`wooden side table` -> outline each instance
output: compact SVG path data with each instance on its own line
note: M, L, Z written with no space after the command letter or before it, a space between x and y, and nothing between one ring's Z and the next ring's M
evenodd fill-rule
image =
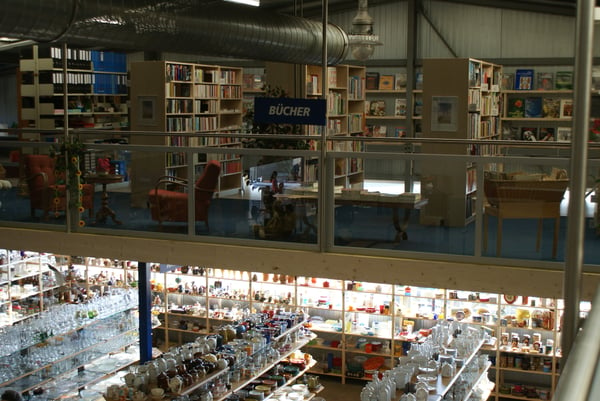
M105 223L108 217L111 217L115 224L122 224L122 222L116 218L116 213L108 205L109 196L107 190L107 185L110 184L122 182L124 178L122 175L106 174L94 174L90 175L86 175L85 178L86 182L92 184L102 184L102 203L100 208L96 214L96 222Z

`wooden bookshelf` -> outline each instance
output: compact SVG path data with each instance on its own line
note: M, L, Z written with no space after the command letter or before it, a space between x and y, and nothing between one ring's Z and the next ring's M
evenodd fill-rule
M239 155L213 153L195 154L192 160L188 160L185 152L177 151L177 147L187 146L210 147L239 147L240 143L226 134L240 132L242 124L242 68L167 61L146 61L131 63L131 89L132 131L167 132L170 136L135 134L130 141L134 144L157 145L170 145L174 150L158 157L154 154L140 153L132 155L132 201L134 205L145 205L148 191L152 188L157 178L163 175L170 175L187 178L189 164L193 164L195 176L201 173L207 160L214 159L221 161L222 170L217 190L219 194L226 191L237 190L241 187L242 166ZM218 135L207 137L196 136L201 133L213 133Z
M425 59L423 63L423 138L468 139L475 141L470 144L459 144L455 145L424 143L422 147L422 153L439 154L480 155L498 154L497 145L478 145L476 140L490 140L499 139L501 132L501 112L500 79L502 72L501 66L475 59L465 58L461 59ZM434 163L422 165L423 178L422 195L430 201L421 212L421 223L428 224L454 226L463 226L473 221L475 214L474 204L477 194L475 168L474 163L455 162Z

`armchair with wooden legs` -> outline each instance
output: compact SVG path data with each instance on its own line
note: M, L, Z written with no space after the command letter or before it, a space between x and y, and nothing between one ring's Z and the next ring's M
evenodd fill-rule
M158 179L154 188L149 191L148 196L152 219L160 224L164 222L187 222L188 218L188 194L186 191L188 184L188 180L172 176L163 176ZM195 192L195 221L203 221L209 230L208 216L209 218L209 209L213 196L216 191L221 168L219 161L212 160L208 162L202 174L196 181L194 186Z

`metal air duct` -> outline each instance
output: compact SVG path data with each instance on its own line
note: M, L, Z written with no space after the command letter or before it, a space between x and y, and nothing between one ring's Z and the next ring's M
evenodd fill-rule
M45 42L67 42L70 46L99 47L128 50L162 51L307 64L320 64L322 57L322 25L318 22L296 17L267 12L258 8L228 3L222 1L178 0L163 2L156 1L124 0L1 0L0 5L0 35ZM330 23L327 27L327 61L331 66L345 59L348 48L348 35L340 28Z

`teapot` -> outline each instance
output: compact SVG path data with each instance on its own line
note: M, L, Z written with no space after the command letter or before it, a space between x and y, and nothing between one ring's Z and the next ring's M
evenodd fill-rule
M183 386L183 381L181 377L179 376L175 376L169 380L169 388L171 392L176 394L181 392L181 390Z
M427 390L422 387L420 387L416 389L415 395L416 401L427 401L428 397L428 390Z
M122 378L125 383L128 387L133 387L136 376L137 375L132 372L128 372L130 373L125 374Z
M445 362L446 363L443 363L441 370L442 377L452 377L454 374L454 366L449 363Z
M401 396L400 401L416 401L416 398L414 394L410 393L406 393Z

